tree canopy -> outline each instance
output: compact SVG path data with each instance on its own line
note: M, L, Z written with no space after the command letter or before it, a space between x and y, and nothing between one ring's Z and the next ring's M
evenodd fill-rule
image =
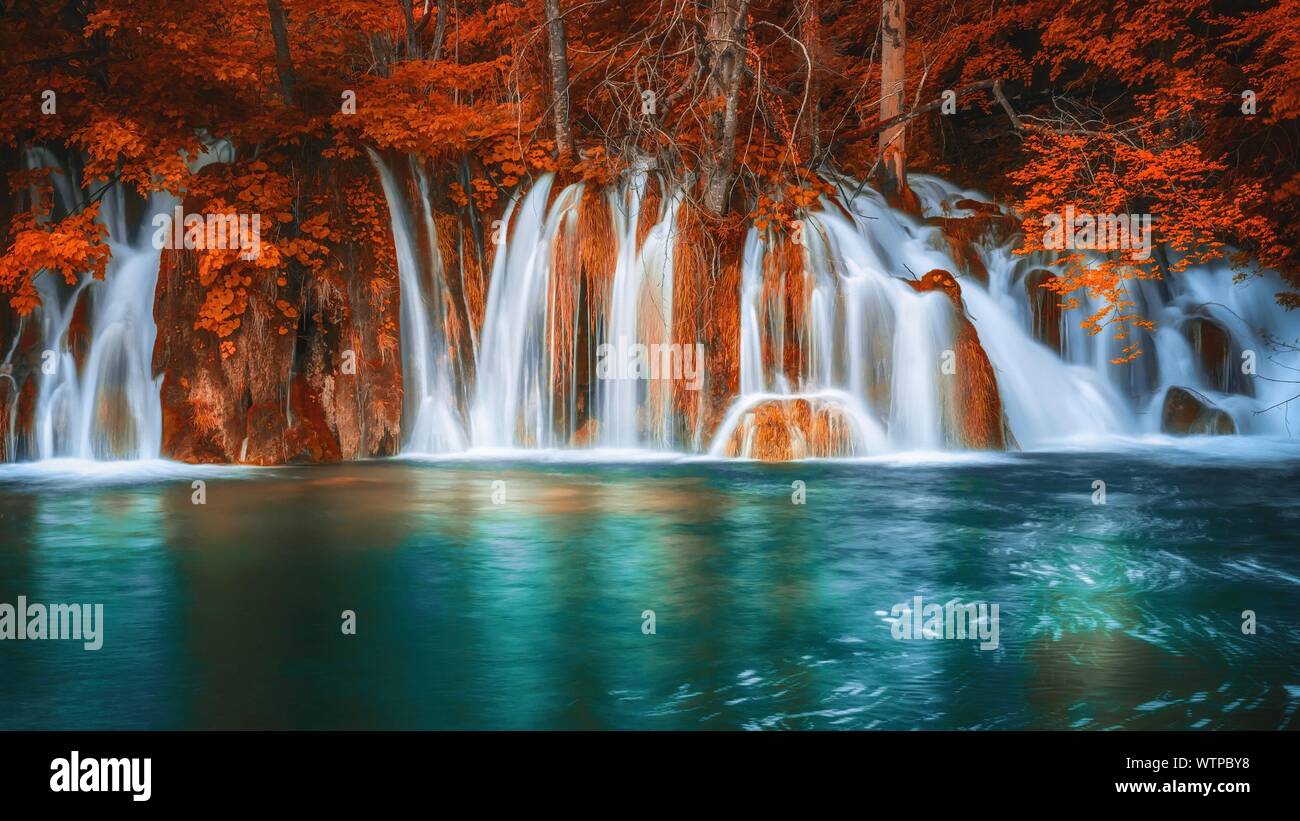
M1082 321L1095 330L1147 321L1134 313L1124 285L1133 278L1168 275L1193 262L1230 255L1244 276L1257 263L1299 284L1300 210L1300 0L1231 4L1188 0L883 0L649 0L645 1L489 0L244 0L191 4L96 0L0 3L0 141L9 196L0 227L0 285L19 314L40 304L31 280L41 271L103 275L108 253L96 199L114 179L142 194L165 189L206 212L255 211L266 216L261 257L216 256L204 261L195 286L208 289L194 326L224 339L237 333L248 288L292 278L328 283L392 269L385 206L366 151L410 154L427 163L439 203L473 227L478 244L511 193L544 171L606 184L630 168L653 169L666 184L689 185L703 217L719 226L742 219L779 232L827 191L827 174L877 180L892 166L931 171L980 188L1015 206L1025 225L1025 251L1037 248L1042 216L1064 209L1154 214L1156 240L1176 255L1075 266L1051 285L1065 299L1086 290L1106 305ZM55 167L28 168L19 150L35 146L76 159L83 206L65 213L54 206ZM217 139L235 147L233 161L195 169L194 159ZM381 271L360 271L343 247L366 247ZM882 36L894 18L905 24L905 39ZM1284 307L1300 306L1300 293L1278 294Z

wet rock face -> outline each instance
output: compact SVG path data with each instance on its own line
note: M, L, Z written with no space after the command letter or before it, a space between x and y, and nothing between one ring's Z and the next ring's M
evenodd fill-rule
M1162 410L1161 427L1163 432L1176 435L1231 435L1237 432L1235 424L1230 415L1204 398L1186 389L1179 387L1171 387L1166 394Z
M941 291L954 301L956 308L961 309L960 299L961 293L960 287L955 278L950 272L942 269L932 269L917 280L908 281L915 291L922 292Z
M1029 272L1025 278L1026 296L1032 312L1032 332L1035 338L1060 354L1063 350L1062 341L1062 312L1060 296L1045 285L1056 278L1054 274L1043 269L1036 269Z
M37 458L37 447L35 425L35 409L38 385L38 372L41 366L42 347L39 323L32 316L22 320L11 311L0 309L0 338L7 340L15 339L14 349L8 360L0 365L0 460L11 461Z
M274 293L263 293L253 284L246 293L247 305L224 357L220 338L193 325L205 293L196 280L197 251L167 251L162 256L155 302L156 338L153 363L155 374L162 377L162 456L188 462L227 462L269 465L290 462L322 462L396 454L400 443L401 386L400 357L379 349L378 315L371 311L362 282L336 289L292 287L288 280ZM288 322L277 300L301 306L295 319Z
M849 456L856 454L856 445L852 425L842 408L830 401L801 399L768 400L757 405L744 416L726 444L725 451L728 456L748 458L764 461L786 461L795 459Z
M8 452L12 449L17 450L18 440L11 441L9 434L12 425L17 428L18 415L17 408L21 393L20 384L14 376L12 365L0 366L0 461L13 461L18 454Z
M1241 368L1241 350L1233 342L1229 333L1222 325L1207 317L1193 317L1185 323L1182 330L1190 345L1199 366L1213 388L1224 392L1254 396L1254 385Z
M951 273L940 269L928 271L920 280L908 281L912 288L919 292L939 291L947 295L954 305L957 323L955 345L955 371L951 376L955 383L952 390L948 392L950 424L956 435L955 445L975 449L1004 450L1014 445L1003 411L995 373L973 324L965 313L960 286Z
M592 447L598 441L599 431L598 421L592 417L588 417L584 423L575 431L570 444L571 447L580 448Z
M983 243L999 243L1012 235L1018 228L1016 220L1002 211L1001 207L995 204L962 198L955 203L956 208L972 212L970 216L960 217L946 215L927 218L926 222L941 229L941 236L951 257L956 263L961 273L988 285L988 270L979 252L979 246Z

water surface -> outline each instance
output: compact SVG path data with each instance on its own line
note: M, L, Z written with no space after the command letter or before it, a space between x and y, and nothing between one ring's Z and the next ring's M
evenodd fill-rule
M263 469L64 463L0 466L0 602L103 602L105 647L94 653L71 641L0 641L0 728L1289 728L1300 703L1300 563L1296 548L1300 454L1291 443L1241 445L1128 447L1101 453L1075 452L768 465L700 460L470 458ZM900 641L891 636L890 609L916 597L999 604L999 647L983 652L970 640ZM1257 613L1257 634L1242 634L1242 611ZM340 631L345 609L357 613L357 635ZM1106 482L1106 504L1093 504L1095 479ZM206 504L193 504L195 478L205 482ZM806 504L791 503L796 480L806 486ZM642 633L646 610L655 611L655 634Z

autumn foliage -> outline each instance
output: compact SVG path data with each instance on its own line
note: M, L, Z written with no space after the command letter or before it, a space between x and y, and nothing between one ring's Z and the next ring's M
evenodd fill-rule
M232 356L248 332L298 337L347 307L350 289L366 296L386 357L397 347L394 259L386 209L370 156L417 158L426 172L444 265L456 273L460 324L481 323L494 224L512 196L546 171L599 188L636 169L650 173L652 190L691 192L678 217L692 253L678 259L677 302L687 312L715 316L719 335L731 331L739 232L751 224L779 239L844 178L873 179L881 172L881 131L903 135L908 168L934 171L989 191L1018 209L1026 252L1038 251L1042 217L1071 205L1081 211L1151 213L1161 251L1146 263L1078 256L1048 286L1068 308L1087 292L1095 310L1076 319L1095 333L1146 326L1127 289L1136 278L1171 276L1197 262L1228 257L1244 276L1263 265L1300 285L1300 169L1300 0L1237 4L1168 0L1086 0L998 2L915 0L903 4L907 30L901 113L881 124L881 5L854 0L687 0L556 4L565 38L556 52L545 0L337 0L241 0L192 4L97 0L67 4L14 0L0 7L0 165L9 191L0 226L0 287L16 315L38 309L37 276L103 276L109 254L97 200L112 181L140 196L169 191L195 212L264 214L261 258L206 253L192 273L189 326ZM575 273L552 298L568 306L579 288L596 301L604 288L592 266L607 249L590 236L566 247L563 265ZM555 54L567 59L566 107L574 154L556 154ZM51 191L62 182L81 192L75 208L58 208ZM588 193L573 219L598 231ZM953 91L954 112L940 107L944 90ZM1300 303L1296 292L1277 297L1288 308Z

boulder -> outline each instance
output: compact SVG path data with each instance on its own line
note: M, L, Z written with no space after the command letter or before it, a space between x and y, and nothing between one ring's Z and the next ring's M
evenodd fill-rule
M1161 428L1163 432L1176 435L1231 435L1237 432L1235 424L1231 416L1204 397L1181 387L1170 387L1166 393L1161 416Z
M756 405L746 413L729 437L725 448L726 456L749 458L764 461L784 461L807 458L820 458L855 455L857 447L853 424L842 407L833 402L820 399L795 398L766 400Z
M1003 450L1014 445L1003 411L996 376L973 323L966 314L962 300L960 286L952 274L941 269L928 271L920 280L909 281L909 285L918 292L940 291L952 301L956 313L955 366L955 385L949 395L951 402L950 412L957 445L969 448Z
M1192 317L1183 324L1182 331L1192 348L1201 371L1215 389L1228 393L1235 393L1254 396L1254 387L1252 381L1241 369L1241 350L1233 342L1228 330L1219 323L1206 317Z

